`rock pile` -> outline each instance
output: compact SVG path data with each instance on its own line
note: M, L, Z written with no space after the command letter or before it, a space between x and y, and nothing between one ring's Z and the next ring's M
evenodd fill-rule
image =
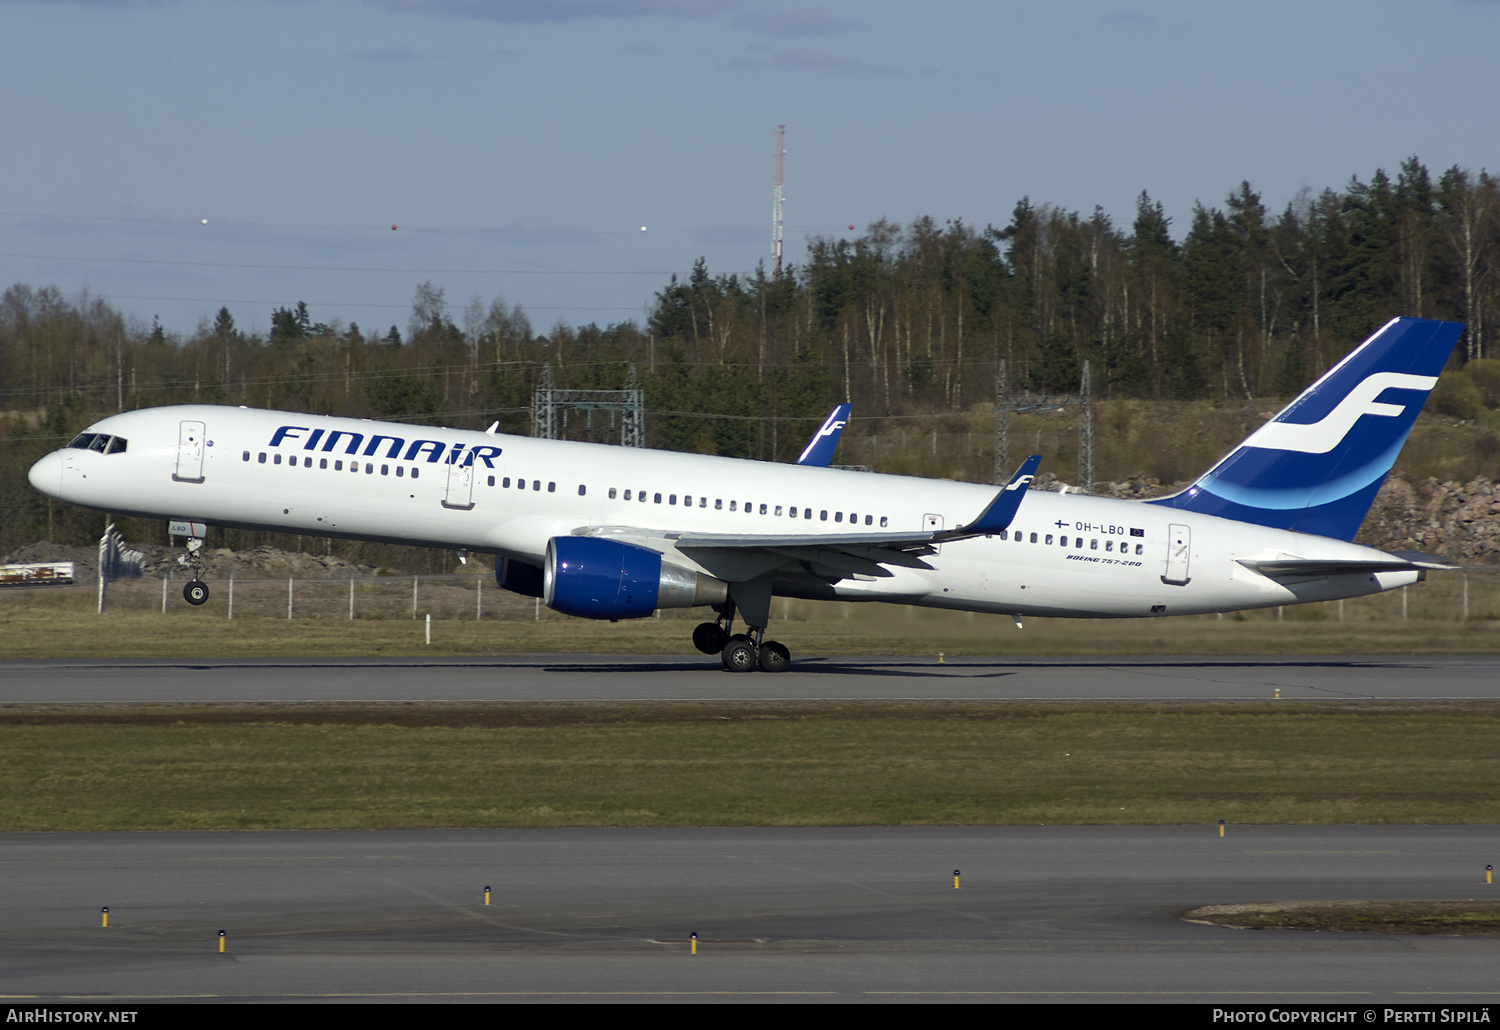
M1465 484L1428 478L1413 485L1393 477L1384 484L1358 537L1359 542L1389 550L1416 550L1438 554L1462 565L1500 563L1500 497L1493 482L1483 476Z

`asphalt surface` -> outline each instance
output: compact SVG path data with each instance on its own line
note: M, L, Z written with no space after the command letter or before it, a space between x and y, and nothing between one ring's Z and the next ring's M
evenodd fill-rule
M1183 921L1181 912L1205 904L1290 900L1494 898L1483 869L1500 858L1500 827L1230 827L1225 838L1207 826L420 831L0 835L0 1007L52 1003L138 1005L176 1001L523 1002L838 1001L1182 1002L1203 1005L1334 1005L1362 1015L1388 1006L1500 1003L1499 939L1231 930ZM430 661L10 662L0 666L0 704L291 701L996 699L1174 701L1283 701L1494 699L1500 691L1500 661L1490 658L995 660L831 660L801 662L787 675L727 675L702 659L554 656Z
M88 1000L121 1004L184 1000L492 1001L1123 1001L1369 1005L1500 1002L1495 939L1234 930L1186 922L1179 914L1198 905L1248 901L1489 896L1482 870L1500 848L1494 827L1232 827L1222 840L1214 827L1031 827L101 834L0 835L0 1001Z
M1307 700L1500 700L1500 657L1392 656L1357 658L1271 658L965 659L942 663L932 659L813 659L797 661L790 672L729 674L715 660L697 657L554 655L532 657L364 660L49 660L0 662L0 703L400 701L869 700L1228 701Z

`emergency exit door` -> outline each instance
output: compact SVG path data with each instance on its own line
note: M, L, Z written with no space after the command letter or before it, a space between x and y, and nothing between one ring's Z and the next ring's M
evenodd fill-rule
M1187 585L1189 581L1190 541L1190 530L1187 525L1169 525L1169 530L1166 572L1161 578L1163 583L1171 585Z
M177 482L194 483L204 483L204 469L205 423L198 421L181 421L180 425L176 467L172 478Z

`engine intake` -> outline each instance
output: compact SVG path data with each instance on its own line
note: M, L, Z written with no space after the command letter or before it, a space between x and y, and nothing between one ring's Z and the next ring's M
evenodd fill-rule
M549 608L578 617L613 620L650 617L656 609L723 605L727 600L727 583L663 561L659 551L606 538L553 537L548 543L544 569L543 601Z

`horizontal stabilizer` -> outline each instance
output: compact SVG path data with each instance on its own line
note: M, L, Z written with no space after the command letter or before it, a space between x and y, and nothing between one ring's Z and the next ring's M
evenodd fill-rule
M1433 555L1404 552L1390 555L1388 559L1293 559L1263 560L1239 559L1240 565L1273 579L1282 579L1359 574L1371 575L1381 572L1431 570L1450 570L1456 567Z
M1405 560L1419 567L1432 569L1451 570L1459 567L1451 560L1442 556L1422 552L1401 550L1389 552L1397 557Z

